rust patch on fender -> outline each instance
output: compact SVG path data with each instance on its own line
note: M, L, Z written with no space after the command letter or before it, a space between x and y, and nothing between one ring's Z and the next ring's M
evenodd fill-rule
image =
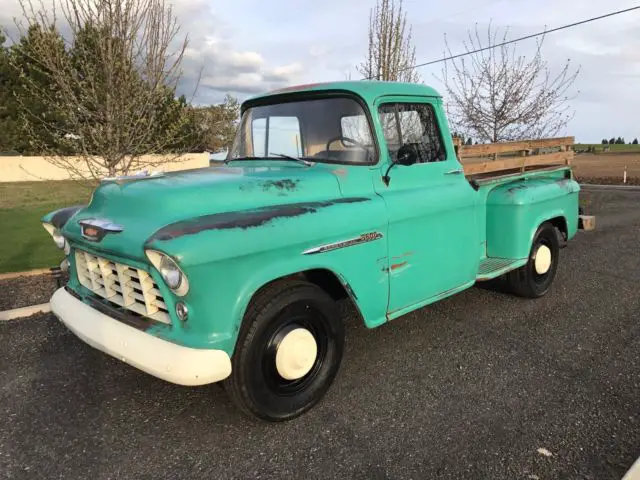
M263 191L268 191L272 189L275 189L281 192L281 193L292 192L296 190L299 182L299 180L284 179L282 180L264 181L260 184L262 187Z
M342 168L339 168L332 171L335 175L343 177L347 176L348 171L346 169Z
M155 240L162 241L172 240L187 235L192 235L208 230L246 229L261 226L279 218L291 218L317 212L318 210L339 204L365 202L371 199L363 197L354 197L352 198L342 198L328 201L316 202L310 202L271 206L252 210L206 215L174 223L161 228L157 231L147 240L147 244Z
M403 262L394 264L391 265L391 270L393 271L401 268L406 266L409 263L406 261Z
M529 185L523 184L519 184L512 187L508 188L507 193L512 195L516 193L517 191L529 188Z

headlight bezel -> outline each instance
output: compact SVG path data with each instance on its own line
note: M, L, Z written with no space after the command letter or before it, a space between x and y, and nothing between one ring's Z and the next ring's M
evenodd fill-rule
M64 249L66 243L66 239L64 237L58 229L54 229L52 236L55 245L60 249Z
M52 224L46 222L42 222L42 224L45 229L51 236L54 243L56 247L64 251L65 255L69 255L71 250L71 246L67 240L62 234L60 230Z
M145 251L145 254L151 263L156 269L169 289L176 295L183 298L189 291L189 282L187 277L175 260L165 253L150 249ZM178 272L179 278L177 285L173 282L169 282L166 276L166 272L169 268L173 272ZM170 283L172 283L176 286L172 287Z

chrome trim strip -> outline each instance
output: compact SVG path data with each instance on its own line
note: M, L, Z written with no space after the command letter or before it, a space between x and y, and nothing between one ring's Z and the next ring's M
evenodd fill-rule
M358 237L350 239L314 247L304 251L301 253L304 255L316 254L356 245L373 241L383 238L383 234L379 232L373 232L362 234Z

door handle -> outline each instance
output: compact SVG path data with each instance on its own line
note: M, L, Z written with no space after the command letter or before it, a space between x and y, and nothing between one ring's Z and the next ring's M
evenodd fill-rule
M452 170L445 173L445 175L456 175L463 174L463 170L461 169L454 169L456 170Z

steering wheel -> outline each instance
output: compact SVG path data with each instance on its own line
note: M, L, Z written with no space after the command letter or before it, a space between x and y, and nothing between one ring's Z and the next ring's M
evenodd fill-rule
M330 151L330 144L340 140L344 143L347 142L352 144L368 152L368 148L364 145L355 140L348 137L340 136L339 136L329 140L326 145L326 151Z

